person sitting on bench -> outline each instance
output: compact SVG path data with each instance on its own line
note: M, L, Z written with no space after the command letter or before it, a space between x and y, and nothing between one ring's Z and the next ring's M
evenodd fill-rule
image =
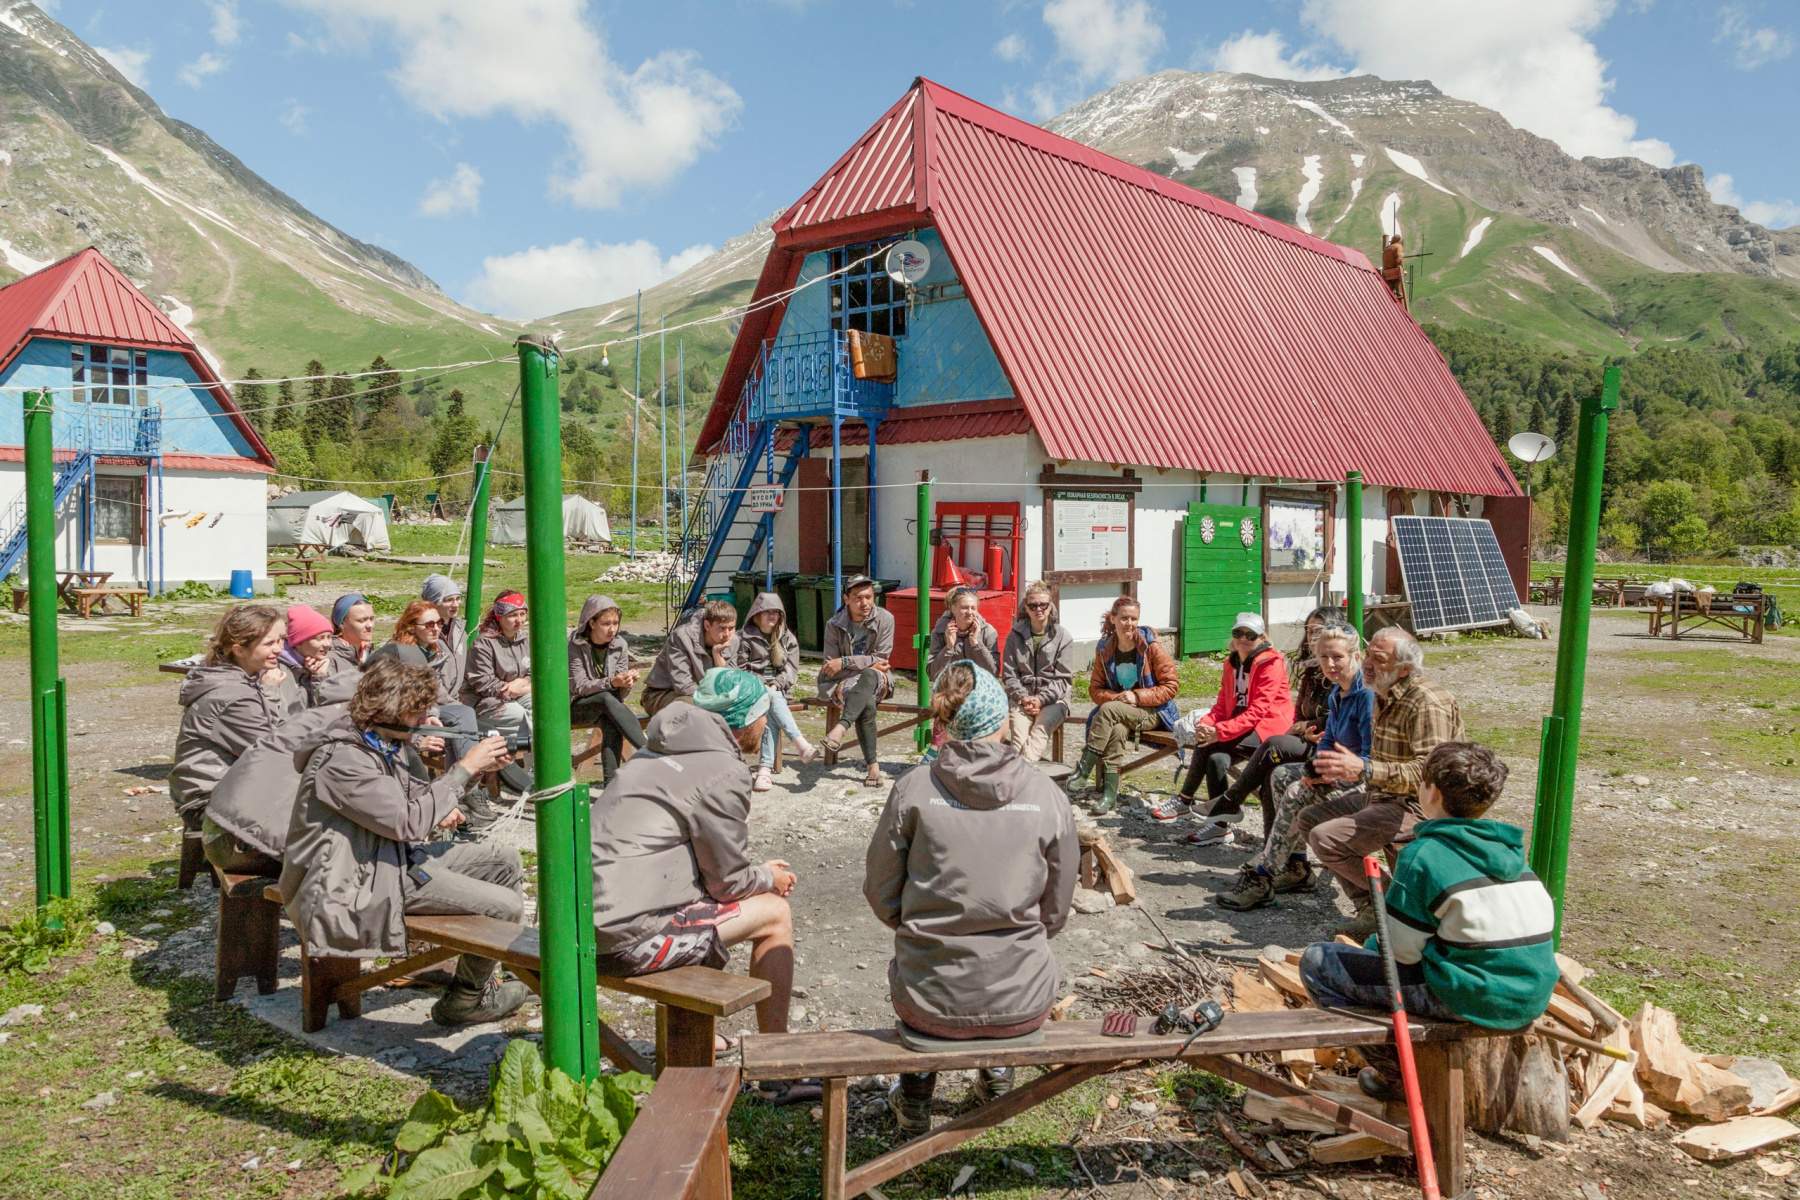
M1090 670L1089 695L1096 707L1089 714L1086 745L1067 787L1072 798L1086 786L1097 762L1101 765L1102 797L1094 810L1098 815L1109 812L1118 805L1121 774L1132 735L1153 729L1172 730L1178 717L1175 702L1178 685L1176 664L1150 627L1139 624L1140 604L1133 596L1121 595L1114 601L1103 622L1104 631Z
M1197 744L1178 795L1150 811L1155 820L1172 821L1195 810L1198 790L1204 780L1210 803L1203 815L1213 819L1241 813L1243 796L1260 787L1275 764L1305 759L1311 745L1289 732L1295 724L1294 702L1289 690L1285 657L1267 639L1265 622L1258 612L1239 612L1230 631L1229 654L1214 707L1195 724ZM1229 769L1235 761L1254 760L1260 752L1263 766L1254 775L1247 766L1235 791L1228 791ZM1198 843L1220 839L1204 828L1191 838Z
M373 645L374 611L372 604L360 594L351 593L339 597L332 606L331 622L336 635L330 646L329 654L334 672L347 672L352 678L364 668Z
M500 594L480 623L478 634L470 645L462 692L463 703L474 706L481 733L499 733L517 744L530 745L532 704L530 646L526 628L528 613L525 597L514 589ZM531 775L525 766L514 763L503 769L500 780L515 793L523 794L531 791Z
M346 702L312 707L287 721L240 756L212 789L201 825L202 845L206 860L223 873L277 878L280 873L300 778L294 759L322 745L327 728L345 712Z
M439 680L439 690L432 723L456 731L454 735L444 737L445 751L450 761L460 760L481 737L475 708L461 703L465 664L452 653L443 635L445 620L434 604L421 599L409 602L395 624L389 645L406 645L418 649ZM487 828L499 819L500 813L489 801L487 792L478 780L472 780L460 803L471 832Z
M686 613L670 631L651 668L641 700L646 714L653 716L673 702L690 702L701 679L709 669L733 667L736 658L737 612L729 600L712 600Z
M867 850L863 893L879 921L895 931L895 954L888 967L891 1004L903 1025L927 1037L952 1040L1016 1038L1036 1031L1047 1019L1058 994L1059 967L1048 943L1066 925L1079 872L1080 851L1072 811L1053 781L1029 765L1005 739L1008 699L998 678L966 659L946 667L936 683L931 707L950 735L934 762L909 769L893 786ZM902 1074L889 1093L889 1103L902 1132L929 1130L935 1072ZM1013 1067L978 1070L974 1090L982 1100L1011 1090Z
M600 742L603 780L609 784L621 763L646 744L641 725L626 703L640 673L630 666L629 640L621 631L621 608L610 596L595 594L586 598L568 642L572 726L592 726L588 747Z
M1050 745L1051 737L1067 718L1074 671L1072 634L1058 623L1050 585L1035 581L1026 587L1019 612L1004 644L1000 677L1010 702L1007 739L1028 763L1042 760Z
M786 1032L793 975L793 926L787 898L797 878L782 859L755 865L748 858L751 776L742 755L760 745L769 704L768 689L756 675L732 667L706 671L690 703L672 704L652 718L646 728L646 748L621 765L593 807L591 830L596 941L601 974L630 977L692 964L721 969L728 961L728 947L751 941L750 975L771 984L771 995L756 1005L760 1032Z
M866 764L865 786L878 787L881 783L878 746L878 706L892 690L891 665L896 623L893 614L877 604L877 583L866 575L857 575L844 582L841 605L825 625L822 641L823 664L819 676L820 696L841 709L837 724L825 735L823 747L834 756L853 727Z
M334 636L332 625L326 617L307 605L292 605L286 611L286 630L285 645L278 655L279 660L305 693L309 707L346 702L354 690L358 673L350 670L339 670L330 653Z
M468 650L468 636L465 622L459 618L464 596L461 587L446 575L434 573L426 575L422 585L420 598L432 603L438 610L444 623L440 637L446 648L462 664L462 669L466 673Z
M1443 742L1434 747L1422 765L1417 800L1424 819L1398 857L1386 895L1387 929L1408 1013L1500 1029L1524 1029L1544 1013L1560 975L1554 952L1555 908L1548 891L1526 867L1521 829L1482 816L1500 798L1509 770L1488 747L1468 742ZM1303 951L1298 969L1303 983L1320 1008L1388 1008L1391 1001L1378 941L1372 936L1364 947L1318 942ZM1360 1046L1359 1051L1369 1063L1357 1081L1364 1092L1382 1100L1404 1100L1396 1053L1391 1046Z
M772 777L779 737L785 734L794 745L800 762L809 762L818 752L800 732L789 706L791 691L798 680L800 653L796 637L787 626L785 609L777 592L763 592L753 600L737 644L735 665L760 677L770 692L769 719L760 748L759 764L752 791L765 792L773 789Z
M999 636L980 611L980 598L977 589L966 585L958 585L950 590L945 600L944 611L930 632L926 670L933 681L953 662L966 659L997 676L1001 672ZM930 746L925 759L931 760L946 739L945 729L934 721Z
M278 886L288 915L311 955L402 958L408 950L404 914L471 914L517 923L523 914L523 864L518 850L491 842L429 841L436 830L453 828L464 819L457 803L473 777L509 760L502 737L482 739L433 783L418 778L405 768L403 754L437 700L439 678L429 666L406 663L407 646L392 646L371 660L346 711L328 726L319 745L296 757L301 777ZM525 983L497 979L494 960L463 954L453 982L431 1011L431 1020L446 1027L497 1021L516 1011L531 995Z

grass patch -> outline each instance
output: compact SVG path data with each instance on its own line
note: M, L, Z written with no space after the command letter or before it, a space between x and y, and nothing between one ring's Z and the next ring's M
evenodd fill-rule
M1791 1073L1800 1069L1800 976L1790 969L1771 969L1748 954L1729 959L1706 955L1676 957L1654 947L1637 944L1602 949L1587 959L1597 972L1583 983L1627 1016L1635 1014L1646 1000L1675 1014L1683 1040L1694 1051L1773 1058Z

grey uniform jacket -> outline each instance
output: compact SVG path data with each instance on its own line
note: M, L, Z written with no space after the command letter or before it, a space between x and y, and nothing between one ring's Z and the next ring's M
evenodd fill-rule
M179 813L204 809L211 790L238 758L305 706L305 693L284 668L280 684L267 685L235 665L199 666L188 673L178 695L183 710L174 751L174 764L169 777L171 799Z
M622 765L591 810L596 946L601 954L630 948L663 929L669 912L707 897L720 902L738 901L773 889L772 873L748 857L748 823L752 779L736 741L722 717L688 704L675 704L659 712L646 727L647 746Z
M369 746L347 713L330 723L317 743L294 755L301 777L287 839L279 887L287 913L312 953L356 957L394 956L405 952L403 873L408 867L408 843L427 841L438 823L454 809L471 776L459 763L428 784Z
M960 639L954 651L949 646L950 632L954 618L947 610L935 624L930 633L927 664L928 675L934 680L954 661L968 659L997 677L1000 672L999 638L996 631L983 617L977 614L972 638L966 641Z
M592 652L594 647L587 635L589 626L596 615L617 605L605 596L591 596L584 605L568 640L568 653L571 700L610 690L622 700L626 699L630 690L611 687L610 679L630 669L629 642L621 629L605 646L602 667L596 672Z
M1017 1024L1043 1015L1058 998L1059 969L1048 943L1066 924L1079 869L1079 846L1069 804L1056 785L1001 742L949 741L934 763L912 769L895 782L867 851L864 895L878 919L895 931L895 955L889 967L891 993L942 1025L973 1027Z
M303 691L311 708L346 703L354 694L361 678L361 669L346 666L341 659L328 657L327 673L315 676L303 668L288 668Z
M212 789L205 815L246 845L276 860L283 857L300 780L294 757L322 745L328 727L346 711L344 703L310 708L284 724L241 755Z
M341 638L334 636L328 651L328 657L332 663L332 671L334 675L347 671L358 676L366 664L368 655L373 649L372 645L364 648L360 659L355 648Z
M672 690L683 695L692 695L697 689L702 676L715 665L711 654L704 644L704 606L692 610L672 628L645 681L646 689ZM724 648L723 661L728 664L735 661L737 634Z
M448 643L440 638L438 645L428 656L429 664L437 675L439 682L437 704L442 705L463 704L462 697L466 660L458 655Z
M771 611L784 611L778 596L762 592L753 602L738 636L735 665L758 675L766 684L785 696L791 696L792 689L798 680L800 655L797 639L784 621L777 627L775 639L783 653L783 664L778 668L772 666L771 641L754 619L761 613Z
M1015 622L1004 643L1001 681L1014 708L1025 698L1034 696L1045 704L1070 702L1074 672L1074 643L1071 633L1059 624L1052 608L1041 645L1035 653L1031 645L1032 632L1029 619L1022 618Z
M473 640L469 648L467 668L462 690L462 703L475 707L479 716L487 717L497 713L506 702L502 694L505 685L510 681L530 674L530 652L528 631L521 627L518 639L509 641L496 632L484 632Z
M819 678L820 695L835 702L841 701L843 691L854 684L860 673L877 660L891 660L895 636L895 619L892 613L878 604L872 611L861 636L854 636L847 609L841 607L825 624L822 641L822 655L825 660L843 658L842 670L833 673L821 667ZM891 675L883 674L877 696L884 697L893 689Z

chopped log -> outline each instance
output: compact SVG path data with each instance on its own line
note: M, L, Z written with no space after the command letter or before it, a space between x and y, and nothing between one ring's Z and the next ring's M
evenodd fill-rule
M1403 1150L1370 1135L1359 1133L1350 1133L1334 1137L1315 1140L1309 1148L1313 1161L1320 1163L1337 1163L1357 1161L1392 1155L1410 1156L1410 1150Z
M1637 1075L1647 1095L1668 1111L1699 1116L1714 1121L1749 1111L1752 1092L1746 1081L1700 1058L1682 1043L1674 1015L1647 1001L1630 1024L1632 1047L1638 1051Z
M1316 1007L1301 979L1298 969L1287 962L1259 956L1258 966L1262 976L1266 982L1300 1002L1302 1006Z
M1763 1108L1755 1111L1752 1115L1757 1116L1772 1116L1777 1115L1800 1103L1800 1084L1794 1084L1780 1092L1771 1103Z
M1576 960L1561 953L1556 953L1555 957L1561 977L1566 981L1572 979L1574 984L1579 985L1592 971Z
M1578 976L1565 970L1560 977L1556 988L1557 992L1577 1001L1590 1013L1601 1029L1609 1031L1617 1028L1624 1020L1622 1014L1581 985Z
M1246 1093L1242 1110L1246 1119L1265 1124L1278 1124L1288 1131L1333 1134L1340 1132L1340 1127L1322 1114L1296 1101L1268 1096L1252 1091Z
M1694 1083L1702 1093L1699 1098L1689 1101L1684 1108L1671 1109L1712 1121L1721 1121L1727 1118L1750 1113L1752 1092L1748 1083L1733 1073L1699 1061L1695 1066Z
M1072 992L1056 1002L1052 1007L1049 1019L1059 1021L1067 1018L1067 1014L1078 999L1078 993Z
M1464 1079L1465 1119L1471 1128L1487 1132L1510 1130L1558 1142L1567 1141L1570 1115L1569 1084L1561 1061L1548 1039L1527 1035L1513 1037L1472 1039L1464 1042Z
M1736 1158L1762 1148L1800 1135L1800 1128L1785 1120L1774 1117L1742 1117L1719 1124L1693 1127L1674 1140L1674 1145L1691 1156L1702 1161L1713 1162Z
M1245 1158L1259 1166L1268 1166L1269 1161L1263 1151L1245 1138L1224 1113L1215 1113L1218 1128L1225 1140Z
M1546 1013L1580 1036L1591 1038L1595 1036L1597 1022L1594 1014L1574 999L1557 992L1552 992Z
M1645 1098L1633 1074L1614 1098L1612 1104L1604 1115L1606 1119L1615 1121L1636 1129L1642 1130L1650 1128Z
M1100 866L1106 877L1108 886L1116 902L1122 905L1129 905L1135 901L1136 895L1132 872L1114 853L1104 836L1100 836L1093 842L1091 847Z
M1615 1059L1604 1059L1608 1066L1600 1081L1590 1092L1585 1102L1573 1115L1573 1119L1585 1129L1592 1129L1610 1109L1614 1100L1632 1078L1633 1070L1631 1064Z
M1598 1054L1591 1053L1586 1056L1582 1089L1584 1099L1592 1094L1609 1072L1611 1063L1617 1061ZM1601 1040L1602 1045L1629 1050L1631 1046L1631 1034L1629 1028L1621 1026L1606 1034Z
M1285 1009L1286 1005L1280 993L1256 976L1241 970L1232 975L1233 1010L1240 1012L1279 1011Z

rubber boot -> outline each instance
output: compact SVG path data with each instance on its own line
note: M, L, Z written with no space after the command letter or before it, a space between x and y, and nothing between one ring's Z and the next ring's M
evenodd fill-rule
M1119 803L1119 792L1121 781L1121 773L1119 768L1105 765L1102 769L1102 798L1092 811L1097 815L1103 815L1115 809Z
M1093 771L1099 760L1097 752L1090 748L1084 748L1074 772L1069 778L1066 785L1066 791L1071 796L1077 795L1086 788Z

